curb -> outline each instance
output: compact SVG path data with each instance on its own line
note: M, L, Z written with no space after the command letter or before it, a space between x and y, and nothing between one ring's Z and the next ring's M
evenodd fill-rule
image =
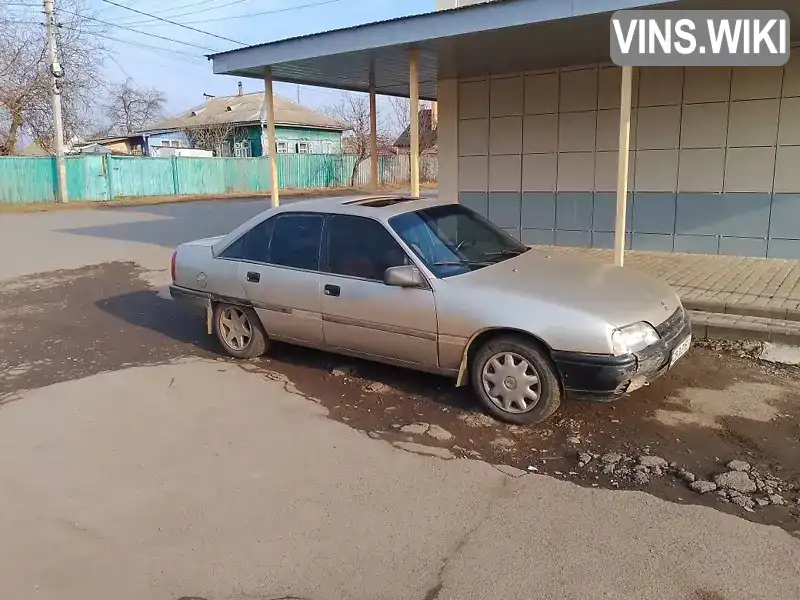
M800 322L789 320L779 320L774 318L728 314L690 310L689 315L692 327L693 336L699 339L717 339L744 340L779 343L789 345L800 346Z
M704 300L686 299L681 299L686 310L709 313L755 317L769 319L776 319L795 322L800 322L800 309L790 309L778 307L762 306L756 306L749 304L730 302L720 302Z

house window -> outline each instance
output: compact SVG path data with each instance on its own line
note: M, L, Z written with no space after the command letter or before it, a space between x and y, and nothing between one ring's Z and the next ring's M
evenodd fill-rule
M177 140L173 140L169 142L169 144L171 147L178 148L180 147L180 142Z
M248 157L246 158L252 157L252 149L250 140L245 140L238 142L234 142L234 156L242 158Z
M297 152L300 153L309 153L310 151L308 142L299 142L297 145Z
M287 154L288 152L288 143L284 141L277 141L276 143L277 149L277 153L280 154Z

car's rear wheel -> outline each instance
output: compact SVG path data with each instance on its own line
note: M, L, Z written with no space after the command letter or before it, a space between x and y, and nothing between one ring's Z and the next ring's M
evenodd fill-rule
M214 308L214 329L218 339L227 353L236 358L250 359L263 355L267 347L267 339L259 319L251 308L221 303Z
M490 340L477 351L470 366L472 384L476 394L488 412L500 420L515 424L529 424L542 422L554 414L561 402L563 391L554 366L549 357L535 342L517 336L504 336Z

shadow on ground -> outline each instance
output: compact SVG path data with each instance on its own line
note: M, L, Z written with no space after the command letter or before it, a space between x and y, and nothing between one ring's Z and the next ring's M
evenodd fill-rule
M475 402L468 388L455 389L451 380L442 377L395 367L273 341L266 356L250 362L262 369L284 370L292 380L299 379L314 389L308 393L314 397L327 396L327 379L340 380L350 379L348 375L340 377L335 375L340 369L357 374L359 378L385 385L398 393L427 398L445 407L468 410L475 409ZM185 310L173 301L162 298L151 290L140 290L96 301L96 307L135 328L146 330L168 340L168 346L177 341L186 353L191 345L199 355L211 355L227 358L215 337L207 334L204 319Z
M171 248L191 240L226 234L251 218L270 207L269 201L256 199L252 200L190 202L138 207L108 208L104 210L120 213L120 222L116 223L59 230L63 233L124 241L157 245Z
M272 207L269 199L254 198L229 200L181 202L130 207L105 206L102 210L120 215L120 222L116 223L58 230L62 233L157 245L172 248L187 241L226 234L256 215ZM302 196L287 196L282 198L282 204L290 204L309 199ZM438 190L424 190L423 195L429 198L437 198ZM329 197L320 196L315 199L334 199L342 197L333 195Z

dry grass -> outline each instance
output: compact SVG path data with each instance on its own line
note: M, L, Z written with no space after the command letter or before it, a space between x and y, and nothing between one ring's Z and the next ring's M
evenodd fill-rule
M268 200L271 196L271 192L233 192L224 194L171 195L161 196L131 197L122 197L109 201L80 201L65 203L0 204L0 213L30 213L66 210L129 207L188 202L209 201L246 200ZM287 189L280 192L280 198L311 198L323 196L344 196L368 194L373 193L369 187L339 188ZM408 189L404 186L381 186L377 192L382 194L403 192ZM423 184L423 189L436 189L436 184Z

